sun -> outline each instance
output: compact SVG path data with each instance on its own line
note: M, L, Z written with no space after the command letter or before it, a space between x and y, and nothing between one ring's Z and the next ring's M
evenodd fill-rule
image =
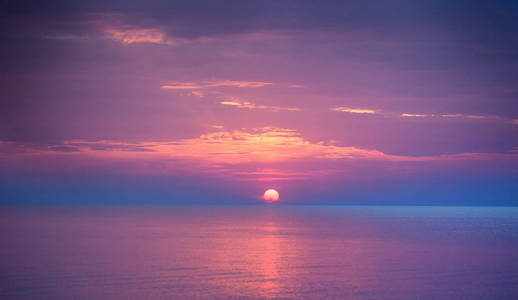
M269 189L265 191L263 196L264 200L270 202L274 202L279 200L279 194L276 190L272 189Z

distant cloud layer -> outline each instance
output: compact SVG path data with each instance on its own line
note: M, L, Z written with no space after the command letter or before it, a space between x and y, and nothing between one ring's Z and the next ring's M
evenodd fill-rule
M353 161L376 161L416 163L430 163L437 162L502 159L506 160L518 158L518 148L512 152L503 154L479 153L462 153L432 156L407 156L387 154L377 150L337 145L333 142L310 142L301 137L297 130L271 127L264 127L231 131L221 130L199 136L198 138L167 141L132 142L73 140L65 141L59 144L45 147L34 147L17 143L7 142L0 142L0 157L10 158L13 154L20 158L24 157L59 158L83 157L85 159L97 158L101 161L125 161L130 163L134 162L159 161L164 162L159 172L178 172L175 168L176 162L169 163L169 159L206 162L200 166L191 166L200 172L207 167L216 170L225 165L238 165L287 162L296 163L308 160ZM143 175L155 173L154 167L148 168L143 165L132 172ZM324 176L335 173L337 170L321 167L313 176ZM237 168L235 173L230 169L229 174L233 176L242 172L253 172L244 168ZM270 177L257 173L253 178L268 181ZM276 170L277 175L284 174L282 170Z

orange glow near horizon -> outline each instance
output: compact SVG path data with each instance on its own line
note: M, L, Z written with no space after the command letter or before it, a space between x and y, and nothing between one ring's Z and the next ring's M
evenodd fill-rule
M312 168L310 173L304 169L304 163L312 160L321 162L330 161L340 162L357 160L368 161L405 162L433 162L514 159L518 156L518 149L508 153L461 153L425 156L412 156L388 154L374 149L365 149L337 144L333 141L325 142L312 142L305 139L301 133L293 129L273 127L245 128L231 131L216 125L216 130L193 138L164 141L137 141L133 142L102 140L66 140L56 144L43 146L26 145L22 143L0 141L0 158L8 159L12 166L28 167L27 160L37 161L44 157L46 162L56 160L56 164L40 163L40 168L53 168L58 164L63 168L99 168L112 165L122 166L127 163L127 167L118 169L121 173L165 175L195 170L223 177L264 182L305 180L341 173L336 169L324 165L318 168ZM271 163L277 163L273 169ZM177 163L184 160L184 165Z

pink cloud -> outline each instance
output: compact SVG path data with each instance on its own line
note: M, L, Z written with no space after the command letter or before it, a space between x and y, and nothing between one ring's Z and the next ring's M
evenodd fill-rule
M134 27L125 26L121 27L107 27L103 29L108 38L120 42L124 44L145 43L168 45L172 45L178 43L174 39L169 37L161 30L156 28L144 29Z
M264 87L273 84L269 82L253 81L243 81L225 80L222 81L208 81L200 83L186 82L176 82L174 81L160 87L163 89L179 89L177 90L186 89L198 89L209 88L226 87L249 88L255 88Z
M337 107L332 109L333 111L350 113L361 114L374 114L378 113L378 111L371 109L359 108L341 107Z
M407 113L403 113L402 112L401 117L411 117L420 118L431 117L434 115L424 114L419 114Z
M240 101L236 99L231 99L233 100L225 101L221 101L220 104L225 105L232 106L243 109L257 109L268 110L276 112L283 111L300 111L300 108L295 107L273 106L263 105L259 105L246 101Z

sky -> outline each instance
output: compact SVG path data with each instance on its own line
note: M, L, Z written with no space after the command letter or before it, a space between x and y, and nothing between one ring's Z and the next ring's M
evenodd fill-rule
M514 1L128 1L5 1L0 1L0 204L242 204L261 203L261 194L270 187L279 191L282 204L432 205L518 205L518 3Z

